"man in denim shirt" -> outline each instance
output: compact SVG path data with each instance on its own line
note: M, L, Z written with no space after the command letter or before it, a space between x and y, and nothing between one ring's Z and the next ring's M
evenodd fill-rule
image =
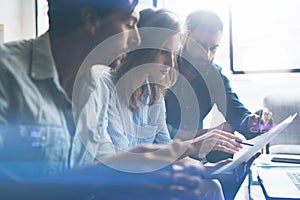
M74 82L78 69L89 52L97 45L114 34L132 29L131 24L135 24L138 19L134 11L137 1L121 0L117 2L88 0L84 1L78 0L72 1L72 8L70 8L70 2L62 0L49 0L49 10L50 28L48 32L35 39L8 43L0 46L0 162L0 170L15 178L33 178L60 172L70 167L70 153L76 149L79 145L72 145L73 138L76 133L75 125L72 113L72 95ZM91 133L89 143L97 143L93 150L94 154L110 155L114 150L110 144L110 140L102 130ZM124 49L129 45L139 45L139 36L136 30L135 35L115 41L115 47L108 51L115 51L119 48ZM92 120L96 115L86 117L84 122ZM94 160L85 159L89 161L78 161L80 165ZM101 98L105 101L105 94L98 94ZM89 157L86 151L82 157ZM95 90L91 86L89 90ZM102 107L100 99L98 103ZM98 116L104 119L106 116ZM75 159L77 155L71 156Z
M120 161L125 167L133 165L148 173L125 173L100 164L82 169L75 169L56 176L49 176L66 170L73 166L91 163L95 158L107 155L114 152L109 139L101 127L105 125L105 107L106 95L97 93L97 87L101 87L92 73L94 65L99 63L90 63L91 69L86 71L83 76L87 75L87 80L91 80L86 87L80 84L86 91L77 92L73 93L74 82L81 64L94 47L114 34L125 32L123 36L106 49L106 54L119 54L118 49L123 51L130 45L139 45L140 39L136 27L138 15L133 11L138 1L126 0L113 1L109 0L48 0L50 27L49 32L35 39L14 42L0 45L0 186L1 190L0 199L95 199L98 195L99 199L122 199L129 189L134 189L132 199L140 199L147 194L146 198L151 199L163 198L170 199L177 197L192 199L223 199L222 189L218 183L210 179L209 175L215 168L205 168L199 163L190 163L184 160L171 164L178 159L197 152L193 144L174 142L168 146L141 146L110 158L105 161L110 166L119 166ZM87 132L86 141L79 141L78 132L86 130L77 126L86 123L99 122L97 117L102 119L94 132ZM79 98L79 104L75 105L75 116L72 115L72 97ZM152 164L162 166L162 170L156 172L147 171ZM85 102L92 103L93 110L85 110ZM80 142L92 148L85 151ZM145 154L140 154L140 159L136 160L135 154L149 152ZM209 180L201 179L200 175ZM91 114L87 111L97 112ZM128 36L127 30L131 30Z

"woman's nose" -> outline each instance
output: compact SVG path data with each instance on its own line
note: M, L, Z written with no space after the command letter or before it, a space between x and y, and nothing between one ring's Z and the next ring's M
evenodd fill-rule
M141 38L139 33L137 29L132 30L130 31L129 42L129 46L134 47L136 47L140 45L141 43Z
M167 60L167 63L164 63L171 68L174 68L175 66L175 56L172 52L172 55L170 52L170 55Z

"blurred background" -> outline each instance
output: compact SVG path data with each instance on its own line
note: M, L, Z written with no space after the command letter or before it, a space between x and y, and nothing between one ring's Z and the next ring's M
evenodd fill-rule
M216 12L224 22L224 35L215 59L215 62L221 66L225 75L230 79L233 89L238 95L241 100L250 110L254 111L262 107L264 97L269 94L280 93L299 93L300 77L299 73L300 69L300 26L298 19L300 19L300 1L298 0L140 0L137 10L150 7L165 8L173 11L179 16L182 23L184 23L186 15L195 10L202 9L210 9ZM6 42L28 38L33 38L46 32L48 28L47 7L47 0L0 0L0 42ZM211 112L217 113L217 108ZM222 121L221 115L219 120Z

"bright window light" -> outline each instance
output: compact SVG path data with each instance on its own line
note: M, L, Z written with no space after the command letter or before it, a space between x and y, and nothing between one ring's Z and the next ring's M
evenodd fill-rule
M246 1L234 0L232 4L233 50L234 71L253 71L276 70L286 70L300 68L300 58L297 54L300 50L300 26L299 21L300 15L299 10L300 4L300 0L256 0Z
M223 22L223 39L222 39L217 53L214 61L223 68L224 73L230 73L230 68L229 37L229 0L185 0L187 1L179 0L158 0L158 8L165 8L170 10L177 14L180 18L182 23L184 23L186 16L190 13L197 10L206 9L212 10L217 13Z

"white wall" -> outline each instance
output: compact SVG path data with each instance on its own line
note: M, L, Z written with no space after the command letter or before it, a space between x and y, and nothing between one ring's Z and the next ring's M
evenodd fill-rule
M0 24L0 43L3 43L4 38L3 33L3 24Z
M263 100L266 95L273 94L284 94L293 95L300 92L300 73L270 73L266 74L255 74L233 75L226 75L230 80L233 91L237 94L241 102L252 112L256 111L263 107ZM208 128L216 126L225 121L225 120L221 113L216 109L218 108L214 107L213 108L204 121L204 127ZM280 96L277 97L280 98Z
M300 92L300 73L275 73L273 74L270 73L266 74L257 74L237 75L233 75L229 76L233 89L238 95L241 100L251 111L255 111L263 106L263 99L266 95L270 94L274 94L287 93L291 95L295 94Z
M0 24L4 24L4 42L35 37L35 5L34 0L0 0Z

